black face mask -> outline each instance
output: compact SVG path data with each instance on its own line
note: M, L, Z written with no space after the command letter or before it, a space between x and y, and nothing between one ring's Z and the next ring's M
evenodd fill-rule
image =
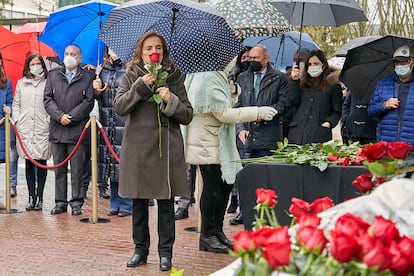
M250 63L249 61L243 61L245 62L240 62L240 71L243 72L247 70L248 70Z
M261 71L259 70L262 68L262 64L260 62L256 61L250 61L250 63L249 67L250 71L255 72Z

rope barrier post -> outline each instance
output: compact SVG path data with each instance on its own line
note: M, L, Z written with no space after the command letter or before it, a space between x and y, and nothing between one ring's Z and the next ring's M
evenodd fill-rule
M10 124L10 114L5 114L5 120L2 120L1 123L5 123L5 148L6 178L6 209L4 210L0 210L0 213L4 214L8 214L22 212L11 208L11 194L10 173L10 151L11 147Z
M198 204L200 205L201 194L203 189L203 180L201 174L200 168L201 167L197 166L197 173L196 177L197 183L197 192ZM198 218L197 222L197 226L193 227L188 227L184 228L184 231L200 233L201 229L201 221L202 221L200 208L198 208L197 217Z
M107 219L98 218L98 190L97 157L97 152L98 154L97 147L97 122L95 114L94 116L91 116L91 169L92 191L92 219L86 218L80 220L81 222L90 223L105 223L111 220Z

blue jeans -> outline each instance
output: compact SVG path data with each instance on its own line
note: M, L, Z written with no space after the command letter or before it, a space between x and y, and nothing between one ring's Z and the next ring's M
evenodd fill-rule
M14 147L12 144L10 154L10 185L13 186L17 186L18 160L19 157L17 151L15 144Z
M110 187L110 191L111 189L110 196L110 206L111 210L115 211L119 211L131 213L132 211L132 199L126 198L121 197L118 193L119 182L112 182L111 180Z

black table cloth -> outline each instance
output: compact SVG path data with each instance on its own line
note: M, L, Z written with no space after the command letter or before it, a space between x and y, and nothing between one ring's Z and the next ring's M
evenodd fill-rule
M292 219L286 214L291 204L291 199L295 197L303 199L310 203L318 198L327 196L331 198L335 203L339 203L347 199L356 197L360 195L359 190L352 186L352 182L358 176L369 172L364 166L330 166L323 172L316 168L311 166L288 164L262 163L251 163L246 165L237 175L236 182L238 186L245 228L251 230L256 212L253 208L256 204L256 197L255 192L257 188L274 189L278 197L278 203L276 207L276 215L281 225L289 225Z

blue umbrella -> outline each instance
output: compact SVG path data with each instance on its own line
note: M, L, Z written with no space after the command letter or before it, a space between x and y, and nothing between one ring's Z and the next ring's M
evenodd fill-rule
M65 47L70 44L76 44L81 47L83 59L81 63L96 65L102 63L104 49L104 44L98 39L98 35L111 10L118 5L112 3L100 0L95 0L76 5L69 5L61 8L50 14L47 23L43 32L38 39L45 43L55 50L61 60L63 60Z
M257 44L261 44L265 46L268 50L270 55L270 62L271 62L280 67L292 66L294 53L298 50L300 37L300 32L294 31L290 31L278 37L269 37L265 36L253 37L246 38L243 42L244 46L249 46L251 47ZM301 48L305 48L309 50L315 50L319 48L315 42L311 38L308 34L302 32Z
M211 5L184 0L161 1L157 0L138 0L127 2L112 10L99 36L124 62L129 62L133 55L135 45L138 38L147 31L155 31L160 33L166 38L171 56L180 68L183 73L223 70L230 61L238 54L242 47L242 43L235 35L226 22Z

